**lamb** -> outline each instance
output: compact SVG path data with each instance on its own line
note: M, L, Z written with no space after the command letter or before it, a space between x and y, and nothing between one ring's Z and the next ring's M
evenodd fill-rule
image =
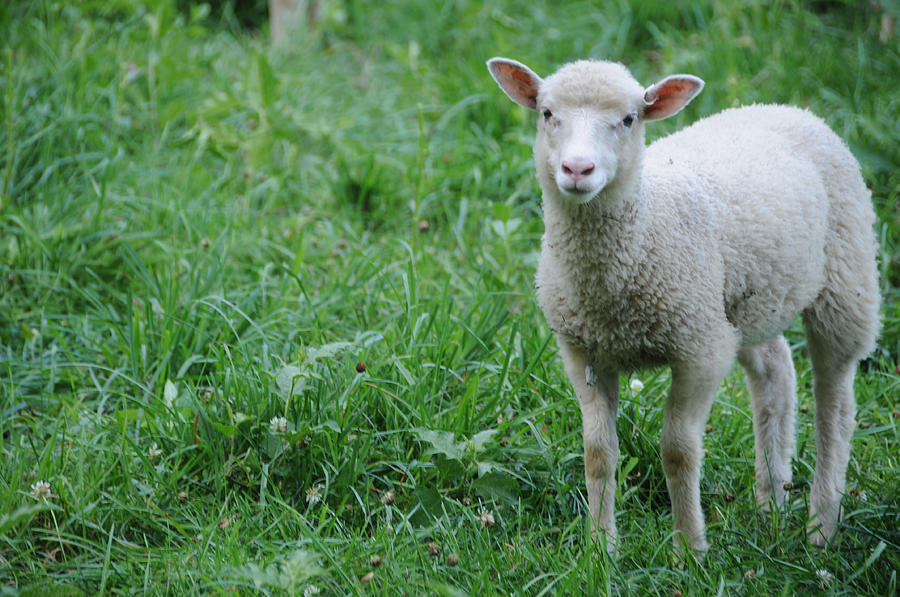
M615 423L619 374L666 364L671 368L671 388L665 407L660 453L672 506L676 549L708 550L699 491L703 433L715 392L736 359L744 368L752 403L755 443L756 499L763 510L784 505L795 440L796 379L789 346L781 332L801 313L815 380L816 462L807 532L810 542L824 547L837 528L855 414L853 383L858 361L873 349L880 325L873 208L857 162L841 139L811 112L791 106L757 105L725 110L645 147L645 123L676 114L700 92L705 82L692 75L672 75L644 89L621 63L577 60L544 79L518 61L496 57L486 63L493 78L514 102L540 113L533 156L542 193L545 228L536 278L537 299L556 338L561 359L582 411L588 505L594 530L613 554L617 535L614 515L615 477L618 449Z

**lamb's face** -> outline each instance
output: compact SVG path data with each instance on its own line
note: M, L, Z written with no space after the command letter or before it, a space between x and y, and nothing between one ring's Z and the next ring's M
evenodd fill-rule
M536 100L539 116L537 141L535 145L535 160L543 185L553 183L565 199L577 203L585 203L593 199L626 171L630 171L639 164L644 142L644 131L640 116L644 105L643 98L644 90L621 65L602 62L575 62L544 80Z
M496 57L489 60L487 66L496 82L513 101L539 113L538 132L534 148L535 162L544 196L574 203L587 203L607 189L619 189L616 195L621 198L634 192L634 182L640 174L644 149L644 121L665 118L678 112L703 88L703 81L692 75L671 75L644 90L622 64L600 61L579 61L568 64L544 80L524 64L507 58Z

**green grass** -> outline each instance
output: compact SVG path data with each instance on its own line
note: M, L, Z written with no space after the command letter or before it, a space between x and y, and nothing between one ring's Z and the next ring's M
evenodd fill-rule
M0 6L0 497L0 594L302 594L314 585L324 594L785 594L896 595L900 565L900 418L900 301L898 35L879 42L880 11L838 2L700 2L683 11L675 3L387 2L331 1L318 27L272 49L265 34L211 21L202 8L179 12L171 1L14 2ZM657 451L668 371L642 372L645 388L634 396L623 378L618 523L623 540L616 562L591 545L586 525L580 416L531 288L542 222L531 162L532 115L508 102L487 74L483 61L494 54L519 58L545 74L569 59L587 56L623 60L647 84L669 72L692 72L706 79L706 91L683 113L650 129L655 137L729 105L758 101L800 103L824 117L859 156L880 217L885 333L857 379L860 425L854 439L844 526L828 551L815 550L803 540L814 453L809 367L799 325L790 330L801 385L794 489L789 507L767 519L754 507L750 405L738 370L724 384L710 420L702 492L713 547L702 563L673 564L670 511ZM38 501L31 486L47 480L53 496ZM285 417L287 431L272 430L274 418Z

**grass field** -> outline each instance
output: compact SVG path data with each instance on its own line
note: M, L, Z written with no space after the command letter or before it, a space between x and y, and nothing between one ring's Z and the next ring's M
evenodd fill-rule
M900 565L900 207L900 101L900 37L882 33L882 13L867 2L693 2L578 2L331 0L316 26L273 48L263 30L241 29L234 18L197 6L180 10L172 0L58 2L13 0L0 10L0 595L164 594L707 595L896 595ZM505 99L483 66L493 54L519 58L543 74L578 56L622 60L647 84L671 72L691 72L705 79L708 87L681 115L648 128L654 138L722 108L750 102L786 102L807 106L828 121L858 155L878 208L884 312L883 338L857 378L858 412L842 530L827 551L812 548L803 540L814 453L809 365L799 324L789 330L800 382L797 453L791 502L769 520L754 507L752 437L748 398L738 369L723 384L709 424L701 492L712 548L702 562L673 563L670 510L657 450L668 371L648 371L622 381L617 509L622 543L615 562L592 545L586 524L580 415L532 290L541 225L539 195L530 158L534 116Z

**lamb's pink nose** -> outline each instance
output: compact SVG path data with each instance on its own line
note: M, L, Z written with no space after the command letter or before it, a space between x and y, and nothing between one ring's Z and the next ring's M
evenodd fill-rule
M577 182L580 179L588 176L595 170L595 165L592 161L584 159L573 159L569 160L564 160L561 165L563 172L573 180Z

